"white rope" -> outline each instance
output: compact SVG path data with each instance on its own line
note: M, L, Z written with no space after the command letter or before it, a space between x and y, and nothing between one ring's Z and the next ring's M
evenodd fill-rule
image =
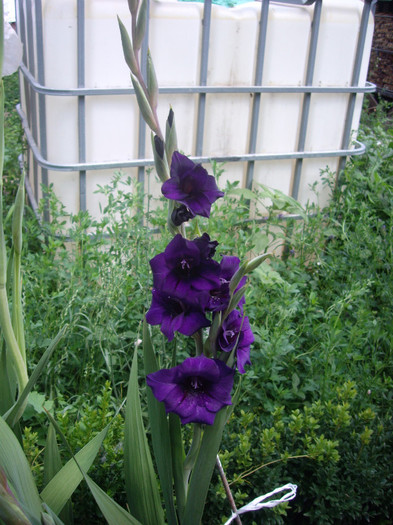
M232 514L232 515L229 519L224 525L229 525L238 516L245 513L252 511L257 511L263 508L271 508L276 506L283 502L285 502L294 499L296 496L297 486L293 484L289 483L287 484L253 500L253 501L237 510L237 512ZM265 500L278 493L283 491L290 491L285 494L279 499L270 500L265 502Z

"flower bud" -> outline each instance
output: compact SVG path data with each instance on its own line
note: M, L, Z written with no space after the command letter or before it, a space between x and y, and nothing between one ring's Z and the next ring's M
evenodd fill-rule
M152 106L153 111L157 108L158 96L158 85L154 66L151 55L149 50L147 57L147 88L149 96L150 102L151 108Z
M168 163L171 166L172 155L177 149L177 137L175 124L174 113L171 107L170 109L166 124L165 144Z
M148 125L154 132L158 131L156 122L151 108L148 100L139 81L135 75L131 73L131 78L137 99L138 105L142 114L144 119Z
M143 39L145 34L147 18L147 10L148 4L147 0L142 0L140 5L136 23L134 42L133 42L135 50L139 50L141 47Z
M155 166L157 174L162 182L165 182L169 177L169 167L166 159L165 150L164 144L162 139L157 135L152 136L152 144Z
M138 0L128 0L129 9L131 13L135 13L137 11L138 7Z
M172 222L175 226L179 226L185 222L186 222L194 217L194 216L190 211L185 205L181 204L179 207L175 207L172 212L171 217Z
M246 271L245 273L247 274L251 272L257 268L261 263L272 256L272 254L268 253L261 255L254 258L246 264Z
M138 68L135 56L129 35L124 25L118 16L118 21L121 37L123 52L125 60L132 73L135 75L138 73Z

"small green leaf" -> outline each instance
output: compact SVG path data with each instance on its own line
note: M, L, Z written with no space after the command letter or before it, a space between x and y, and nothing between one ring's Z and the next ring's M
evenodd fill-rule
M236 195L242 197L247 200L253 201L258 199L258 197L256 193L251 190L247 188L230 188L230 189L226 191L227 195Z

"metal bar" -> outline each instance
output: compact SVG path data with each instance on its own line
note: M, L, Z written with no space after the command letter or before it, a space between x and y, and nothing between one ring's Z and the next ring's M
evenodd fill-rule
M29 70L35 71L35 61L34 52L35 46L33 38L33 26L32 21L33 13L31 9L26 9L26 33L27 37L26 46L28 50L27 57L28 55L28 62ZM38 131L37 122L37 108L36 99L34 91L27 89L26 92L26 103L30 110L29 113L31 128L34 139L37 141L37 135ZM37 196L39 191L38 178L38 167L33 157L33 170L34 188Z
M43 37L42 12L42 5L41 0L36 0L35 6L36 10L35 14L36 20L37 59L37 73L39 84L45 84L44 60ZM46 115L46 111L45 94L38 94L38 116L39 124L40 146L43 157L47 157L47 138ZM46 168L41 167L41 182L44 188L48 188L48 172ZM46 198L43 211L43 216L45 221L49 221L49 204Z
M262 79L265 53L268 18L269 6L269 0L266 0L261 3L261 10L259 26L258 48L257 57L255 77L255 85L262 85ZM255 153L257 140L258 126L260 106L260 101L261 97L260 93L255 93L252 108L251 127L250 132L248 153ZM254 167L254 162L249 162L247 165L246 180L246 188L251 189L253 181Z
M85 84L85 5L84 0L77 0L77 74L78 88L83 88ZM78 95L78 154L79 162L82 166L86 161L86 103L84 95ZM86 170L82 169L79 172L79 208L82 212L86 210Z
M322 6L322 0L318 0L315 4L312 24L310 45L305 83L310 86L313 82L317 47ZM308 123L311 98L311 93L304 93L302 112L299 133L297 151L303 151L305 147L306 136ZM299 158L296 162L294 171L291 194L293 198L297 199L299 190L303 163L303 159Z
M269 154L245 154L226 156L215 156L211 157L197 156L190 156L191 160L198 163L209 163L212 161L223 163L228 162L276 160L304 158L327 158L340 156L357 155L362 155L365 151L365 145L358 141L354 141L358 146L352 149L340 150L289 152ZM154 160L145 158L129 161L123 161L96 163L84 163L58 164L50 162L43 158L28 126L26 118L19 104L16 109L21 119L27 142L35 157L38 164L52 170L59 171L71 171L109 169L116 169L129 167L150 166L154 166Z
M201 62L200 71L200 86L206 86L207 80L208 60L210 33L212 0L205 0L204 5L202 36ZM206 101L206 92L201 91L199 97L198 103L197 124L196 144L195 149L196 155L198 156L202 155L205 117Z
M213 93L221 94L234 93L330 93L368 93L375 92L376 88L375 84L367 81L364 87L354 86L337 87L321 86L263 86L259 85L241 86L205 86L201 85L193 86L160 87L159 94L184 94ZM88 88L60 89L47 87L36 81L24 64L21 64L20 69L25 78L36 92L52 96L77 96L81 95L88 96L123 95L130 95L135 94L134 88Z
M363 8L359 34L351 82L352 86L357 86L359 82L360 73L364 51L364 48L367 34L368 22L371 10L376 3L376 0L365 0ZM349 98L342 140L341 144L343 148L347 148L349 144L351 135L353 116L355 108L356 98L356 93L350 93ZM337 175L344 169L346 162L346 157L341 157L338 164Z

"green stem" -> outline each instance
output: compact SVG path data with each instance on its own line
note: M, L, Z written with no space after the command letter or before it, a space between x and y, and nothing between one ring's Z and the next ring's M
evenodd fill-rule
M13 287L12 314L12 318L15 335L20 352L26 367L26 358L25 343L23 321L23 316L21 300L21 255L15 251L13 258L13 280L14 278Z
M202 329L200 329L193 335L194 341L195 339L196 349L196 356L199 356L203 354L203 351L204 347L203 342Z
M11 356L17 377L19 390L19 394L23 391L28 381L27 369L20 350L13 330L9 311L8 302L5 285L0 284L0 324L8 352Z
M185 491L187 494L188 483L190 475L195 463L198 453L200 446L202 433L202 429L200 424L196 423L193 426L193 437L190 449L184 462L183 469L183 475Z

